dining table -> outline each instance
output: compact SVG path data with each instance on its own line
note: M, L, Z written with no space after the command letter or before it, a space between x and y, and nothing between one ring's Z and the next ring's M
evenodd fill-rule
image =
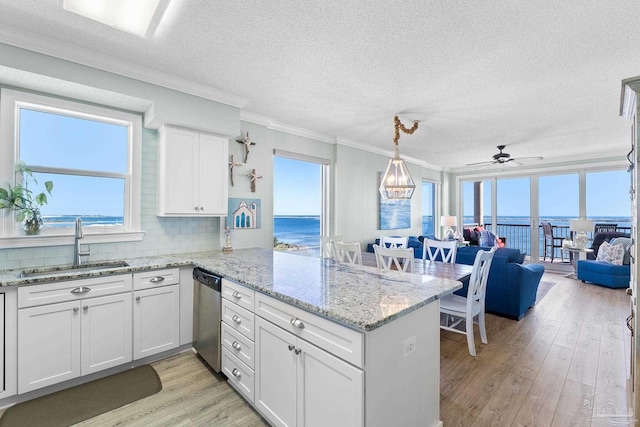
M469 279L472 271L472 266L464 264L448 263L437 261L424 260L420 258L414 258L412 273L417 274L430 276L445 279L455 280L463 282ZM367 266L376 267L377 265L375 253L366 252L362 252L362 265Z

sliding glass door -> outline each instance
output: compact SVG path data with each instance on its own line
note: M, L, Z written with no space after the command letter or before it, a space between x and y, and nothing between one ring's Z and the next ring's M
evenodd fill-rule
M597 226L628 233L630 230L629 175L624 169L605 171L579 171L555 174L500 177L467 180L460 182L460 210L464 217L464 223L478 223L481 217L484 226L498 236L505 239L506 247L518 249L529 257L531 262L545 261L551 262L551 251L553 251L553 265L568 261L567 254L563 258L560 247L546 249L542 223L550 223L556 246L561 246L563 238L572 236L569 229L570 219L585 218L592 219ZM490 214L495 209L495 215Z

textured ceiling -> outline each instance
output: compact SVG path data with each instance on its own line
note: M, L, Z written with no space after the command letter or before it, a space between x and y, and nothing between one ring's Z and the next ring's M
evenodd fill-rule
M75 46L246 98L243 110L269 117L281 123L391 151L394 115L399 113L408 126L413 119L422 121L416 134L400 136L400 153L436 166L454 168L473 162L489 160L498 145L505 145L513 157L544 156L546 162L575 158L598 158L624 155L628 150L629 124L619 116L620 80L639 75L640 7L636 0L608 2L588 0L488 1L434 0L391 1L195 0L173 0L154 38L142 39L61 10L57 0L0 0L0 30L20 29L65 45Z

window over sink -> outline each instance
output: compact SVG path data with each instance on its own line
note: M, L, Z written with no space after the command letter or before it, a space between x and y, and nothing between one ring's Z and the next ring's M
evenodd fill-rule
M35 94L2 89L0 99L0 183L13 185L16 179L15 164L23 161L31 170L39 185L32 189L37 192L46 180L54 183L52 194L41 208L44 223L40 235L43 239L23 238L20 225L11 212L1 211L0 247L30 246L33 240L47 241L51 244L66 244L54 238L73 235L76 217L81 217L86 234L96 241L114 241L139 240L127 234L140 234L140 188L141 116L123 111Z

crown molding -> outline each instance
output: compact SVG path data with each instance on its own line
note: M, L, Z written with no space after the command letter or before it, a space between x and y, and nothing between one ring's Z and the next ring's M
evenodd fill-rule
M271 126L275 121L274 119L269 117L250 112L245 110L240 110L240 120L243 121L248 122L267 127Z
M205 85L197 83L146 67L132 64L128 62L87 49L71 45L67 43L40 36L14 27L2 26L0 30L0 42L9 45L93 68L127 77L211 100L238 108L242 108L248 103L248 99Z

